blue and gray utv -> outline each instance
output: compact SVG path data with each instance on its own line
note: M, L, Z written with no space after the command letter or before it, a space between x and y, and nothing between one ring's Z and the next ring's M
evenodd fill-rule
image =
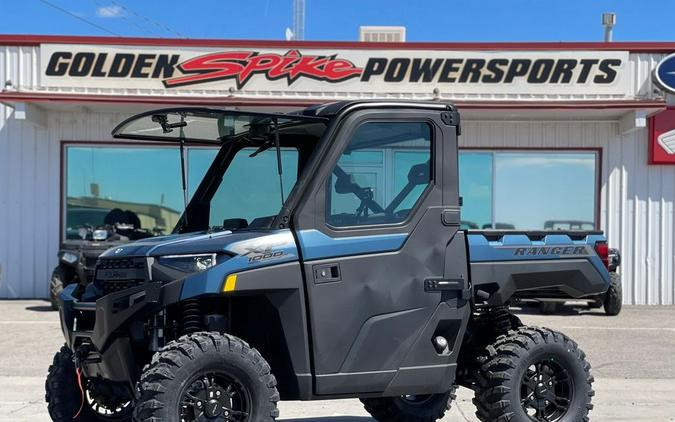
M49 412L54 421L272 421L278 416L277 401L359 398L373 418L382 421L421 422L439 420L450 407L457 386L473 389L480 421L543 421L576 422L587 420L593 394L590 367L578 345L563 334L548 329L524 326L507 308L517 293L530 289L556 288L577 299L604 294L611 280L606 266L595 250L606 241L600 233L576 232L533 233L501 232L475 237L460 229L460 200L458 192L458 140L461 118L453 106L437 103L397 102L339 102L310 108L294 114L264 114L200 108L163 109L136 115L114 128L113 137L144 142L175 142L182 150L188 144L219 149L215 159L187 203L179 224L170 236L150 238L110 249L99 258L91 285L67 285L60 297L61 322L66 344L55 356L46 383Z

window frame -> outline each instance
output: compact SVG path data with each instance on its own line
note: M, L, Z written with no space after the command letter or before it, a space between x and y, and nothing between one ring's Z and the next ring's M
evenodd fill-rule
M495 155L512 153L525 154L577 154L582 153L593 154L595 158L594 197L594 210L593 221L595 230L600 230L601 224L601 215L602 197L601 193L602 183L602 172L603 152L602 148L582 147L577 148L573 147L552 148L520 147L483 147L461 146L458 149L458 155L464 152L486 153L492 155L492 175L491 198L491 229L478 229L479 231L492 230L500 230L495 228L495 215L496 211L495 206L496 197L495 193L496 179L496 164Z
M343 233L351 231L381 229L402 227L408 224L424 202L436 184L436 146L437 130L435 122L431 119L422 117L410 118L398 117L394 118L372 117L368 117L363 119L359 119L354 125L350 127L347 135L348 139L341 148L336 161L332 164L331 169L327 176L322 183L324 195L324 199L319 210L323 224L326 229L335 233ZM390 223L367 224L346 226L335 226L330 224L327 219L330 208L330 199L333 187L329 187L333 174L333 170L338 163L345 150L349 145L354 135L360 127L369 123L423 123L427 125L429 129L430 139L429 145L430 177L429 182L414 204L406 218L400 222ZM384 165L387 160L388 152L383 152L383 167L382 172L385 178L393 175L384 170ZM393 158L393 151L404 151L412 148L399 148L393 148L389 153ZM383 194L386 195L386 188Z
M68 162L67 151L69 147L96 148L128 148L151 149L178 149L177 143L171 142L154 142L150 143L127 141L93 141L71 140L60 140L60 156L59 163L60 167L59 178L59 244L67 243L66 234L66 227L67 187L67 178ZM218 151L219 147L212 144L193 143L185 146L186 156L189 149L214 149ZM189 174L189 163L186 159L186 173Z

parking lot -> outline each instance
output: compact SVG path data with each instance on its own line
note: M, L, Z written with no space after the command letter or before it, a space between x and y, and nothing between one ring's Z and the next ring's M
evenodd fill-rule
M595 408L591 415L591 421L675 421L675 311L675 307L625 307L620 317L606 317L601 311L567 308L559 315L545 316L529 311L520 312L522 318L527 324L541 325L561 330L576 340L588 354L596 380ZM47 301L0 301L0 330L2 334L0 360L0 421L25 422L49 421L44 400L44 376L53 354L63 342L60 332L57 313L49 310ZM361 422L372 421L356 399L314 402L281 402L281 420L312 422ZM458 401L443 421L475 421L470 391L461 388Z

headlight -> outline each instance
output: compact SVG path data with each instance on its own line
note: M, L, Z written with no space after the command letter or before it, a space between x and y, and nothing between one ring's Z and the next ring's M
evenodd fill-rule
M77 262L79 257L75 254L70 252L64 252L61 257L62 258L60 259L69 264L73 264Z
M93 240L98 241L102 241L107 239L108 235L108 231L103 229L99 229L94 231L92 236Z
M158 260L159 264L165 266L187 273L198 272L205 270L216 265L216 253L212 254L179 255L177 255L160 257Z

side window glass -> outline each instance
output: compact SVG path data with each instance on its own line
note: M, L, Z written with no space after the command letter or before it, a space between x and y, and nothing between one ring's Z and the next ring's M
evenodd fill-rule
M405 221L431 180L431 127L428 123L418 122L368 122L359 127L335 166L326 186L326 220L329 225L336 227L342 227L398 223Z

